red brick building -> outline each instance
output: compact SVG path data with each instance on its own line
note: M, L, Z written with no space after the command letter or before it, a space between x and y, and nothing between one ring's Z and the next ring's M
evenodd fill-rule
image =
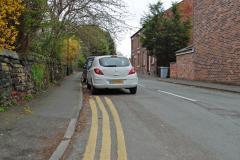
M132 62L138 73L142 74L155 75L157 74L157 62L155 58L148 55L148 52L145 47L144 49L140 41L140 37L142 29L141 29L135 33L131 38L131 58ZM183 0L183 1L179 3L179 9L182 19L182 21L186 21L192 18L193 9L192 11L193 4L193 0ZM171 9L169 9L165 11L165 15L169 17L172 15ZM190 44L192 44L192 40L191 39Z
M139 74L145 74L152 75L156 75L156 67L157 69L156 61L154 57L148 55L148 51L142 45L140 40L140 36L142 29L141 29L135 33L131 38L131 60L133 65Z
M177 64L171 64L171 77L176 78L195 80L199 80L215 82L236 84L240 84L240 10L239 12L240 4L240 0L219 0L215 1L207 0L194 0L193 29L193 46L177 52Z

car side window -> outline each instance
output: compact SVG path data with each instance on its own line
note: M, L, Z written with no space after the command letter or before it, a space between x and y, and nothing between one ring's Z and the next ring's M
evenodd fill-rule
M90 69L92 67L93 61L94 60L89 60L87 65L87 69Z
M86 61L83 67L83 69L87 69L87 63Z

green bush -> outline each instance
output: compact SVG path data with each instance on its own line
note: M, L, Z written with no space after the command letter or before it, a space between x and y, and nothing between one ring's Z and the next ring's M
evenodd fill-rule
M83 68L84 65L86 61L86 59L85 55L81 55L79 58L78 62L78 66L79 68Z
M0 112L5 112L6 110L6 108L2 106L0 106Z
M0 112L4 112L7 111L8 108L11 104L11 102L6 102L4 99L4 97L2 93L0 93Z
M32 94L28 94L24 96L24 100L29 101L33 99L33 95Z
M45 65L41 64L34 64L31 69L31 72L32 78L35 84L39 89L43 88L44 84L44 77L45 67L46 69Z

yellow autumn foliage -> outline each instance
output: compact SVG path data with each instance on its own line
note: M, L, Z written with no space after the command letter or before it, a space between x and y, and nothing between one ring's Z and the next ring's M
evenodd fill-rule
M0 50L2 49L6 49L13 50L15 49L14 45L16 41L16 38L18 34L17 27L19 24L19 20L18 20L22 13L24 9L24 5L22 1L23 0L0 0Z
M63 45L61 50L62 54L62 61L64 64L68 64L75 60L79 55L80 53L81 47L79 41L74 38L75 37L71 37L63 40Z

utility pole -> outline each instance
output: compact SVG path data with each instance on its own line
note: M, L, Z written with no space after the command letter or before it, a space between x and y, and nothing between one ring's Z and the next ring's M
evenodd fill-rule
M67 40L67 75L70 75L69 66L69 37Z

